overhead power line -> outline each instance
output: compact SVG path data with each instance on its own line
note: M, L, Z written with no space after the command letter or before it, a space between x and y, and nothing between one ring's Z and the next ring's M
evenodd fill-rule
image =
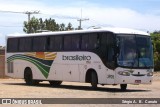
M10 11L6 11L0 10L1 13L23 13L25 12L20 12Z
M39 14L41 12L39 11L30 11L22 12L10 11L6 11L0 10L0 12L7 13L16 13L27 14L28 16L28 23L30 20L30 18L32 14Z
M20 25L15 26L17 25L11 26L13 25L9 26L11 25L0 25L0 27L5 27L3 28L8 27L24 27L22 26L18 26Z
M42 12L35 10L37 11L30 11L20 12L10 11L6 11L0 10L1 13L14 13L27 14L28 16L28 20L30 20L30 15L33 14L38 14L49 15L51 17L62 19L77 19L80 17L71 16L58 14L52 14L40 13Z
M41 13L39 14L47 15L51 17L62 19L78 19L80 17L72 16L65 15L59 14L51 14Z
M50 15L51 17L55 17L61 19L77 19L78 22L79 20L79 24L78 29L82 29L82 21L86 21L90 19L88 18L82 18L82 9L81 12L81 18L76 17L72 16L62 15L57 14L53 15L50 14L40 13L40 11L35 10L37 11L30 11L20 12L12 11L8 11L0 10L1 13L14 13L27 14L28 18L28 23L30 21L32 13L33 14L39 14ZM10 27L9 25L8 27Z

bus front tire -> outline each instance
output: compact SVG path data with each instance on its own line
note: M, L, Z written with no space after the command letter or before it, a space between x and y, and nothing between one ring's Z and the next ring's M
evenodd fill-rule
M95 72L92 72L91 77L91 81L92 89L96 89L97 88L98 80L97 76Z
M120 84L121 89L122 91L126 91L127 87L127 84Z
M24 79L27 85L33 86L34 85L38 85L39 83L39 81L37 80L33 80L33 77L31 69L26 69L24 75Z
M62 81L49 81L50 85L53 86L57 86L61 85Z

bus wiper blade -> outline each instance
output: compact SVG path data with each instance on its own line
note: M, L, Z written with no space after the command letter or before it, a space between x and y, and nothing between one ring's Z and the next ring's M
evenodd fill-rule
M146 67L150 68L154 68L153 67L152 65L150 65Z

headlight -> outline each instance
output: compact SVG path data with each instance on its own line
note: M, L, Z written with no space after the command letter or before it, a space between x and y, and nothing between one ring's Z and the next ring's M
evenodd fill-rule
M147 72L147 76L153 76L153 72L149 72L148 74Z
M119 71L118 74L121 75L126 76L130 76L130 73L125 71Z

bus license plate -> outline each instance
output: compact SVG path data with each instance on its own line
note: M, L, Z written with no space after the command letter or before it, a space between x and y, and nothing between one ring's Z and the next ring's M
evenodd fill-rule
M135 80L135 83L141 83L141 80Z

